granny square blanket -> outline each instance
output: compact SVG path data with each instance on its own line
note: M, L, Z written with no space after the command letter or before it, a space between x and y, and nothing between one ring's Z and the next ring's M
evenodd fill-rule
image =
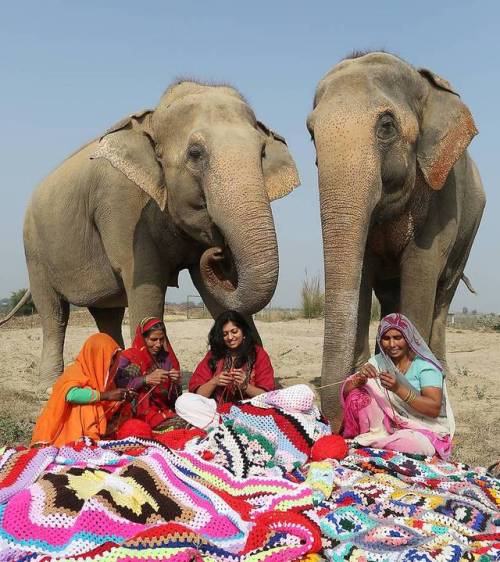
M135 438L119 441L104 441L95 445L85 442L61 448L20 449L8 448L0 452L0 560L5 562L58 560L122 562L160 560L184 562L197 560L230 562L312 560L399 561L483 561L500 559L500 482L487 474L486 469L367 448L351 448L348 456L340 462L333 460L307 464L285 471L273 465L274 452L272 441L252 440L251 435L228 425L224 451L217 457L212 439L209 456L194 450L175 451L155 441ZM237 459L238 467L231 467L231 458ZM231 446L238 449L238 455L231 455ZM254 462L259 470L251 470Z

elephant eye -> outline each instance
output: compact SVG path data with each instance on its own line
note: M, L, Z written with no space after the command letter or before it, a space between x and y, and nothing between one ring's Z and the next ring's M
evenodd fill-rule
M188 155L190 159L195 160L197 160L202 156L203 152L202 148L198 145L194 145L188 148Z
M266 146L265 143L262 147L261 152L261 159L264 159L266 156Z
M390 114L386 113L380 117L377 126L377 131L376 131L378 139L386 142L392 140L397 134L397 128L394 121L394 117Z

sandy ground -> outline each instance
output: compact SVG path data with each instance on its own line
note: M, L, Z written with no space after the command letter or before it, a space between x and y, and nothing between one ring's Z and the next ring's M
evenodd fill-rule
M447 335L449 368L448 387L455 413L457 429L453 459L470 464L487 466L500 459L500 378L500 333L449 329ZM8 415L15 419L34 421L43 403L34 391L37 385L37 368L41 350L41 331L37 317L32 319L16 319L0 329L0 416ZM274 366L278 381L284 386L306 381L314 387L320 385L323 328L323 320L292 320L279 322L257 322L257 326ZM198 320L167 316L169 335L187 378L207 350L206 339L212 320ZM74 359L86 337L95 331L91 317L84 311L72 312L66 338L65 353L66 365ZM126 343L130 341L128 326L124 325L124 335ZM373 339L375 326L372 326L371 334Z

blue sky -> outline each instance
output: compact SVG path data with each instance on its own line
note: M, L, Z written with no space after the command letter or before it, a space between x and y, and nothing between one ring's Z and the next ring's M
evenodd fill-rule
M450 81L471 109L480 132L469 148L479 167L489 202L466 271L480 295L472 296L460 287L452 307L500 312L500 240L498 150L500 74L498 65L500 4L494 1L392 1L322 2L272 1L232 2L100 1L78 2L49 1L5 3L0 24L0 59L2 63L1 116L4 132L0 139L1 154L0 297L28 284L22 241L22 222L26 204L35 185L70 153L124 116L139 109L154 106L167 85L180 75L229 82L244 93L260 119L285 136L299 169L303 185L290 196L273 204L280 251L280 278L273 305L292 306L298 303L303 275L323 274L322 248L314 151L305 127L316 84L328 70L353 49L383 49L394 52L415 66L426 66ZM168 291L167 300L182 300L193 291L187 274L181 276L181 289Z

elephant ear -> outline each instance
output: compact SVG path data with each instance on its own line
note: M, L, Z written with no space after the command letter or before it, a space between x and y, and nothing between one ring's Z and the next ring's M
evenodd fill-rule
M167 202L167 190L165 184L163 170L155 152L155 144L151 132L150 121L152 110L145 110L133 114L114 125L101 137L97 148L91 156L92 159L101 158L105 159L116 169L120 171L131 181L156 201L161 210L165 210Z
M428 184L435 190L440 190L443 186L451 169L466 150L472 139L478 133L471 112L446 80L426 69L419 69L419 74L429 83L429 92L424 108L420 135L417 148L417 158L421 169Z
M262 161L265 184L270 201L286 196L296 187L300 184L300 179L293 159L288 149L285 139L276 133L267 128L263 123L257 122L258 128L266 138L265 151L265 155Z

